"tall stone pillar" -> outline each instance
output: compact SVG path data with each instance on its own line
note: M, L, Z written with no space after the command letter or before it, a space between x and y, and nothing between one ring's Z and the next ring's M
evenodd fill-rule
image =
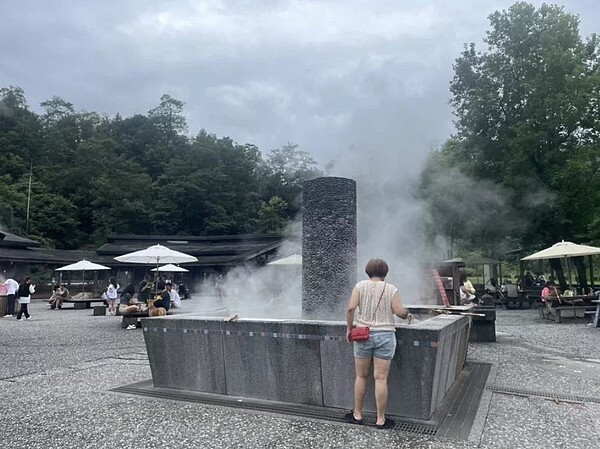
M337 177L322 177L303 183L302 271L303 276L302 285L302 315L309 318L332 318L344 309L356 281L357 237L356 182L350 179ZM344 316L340 315L338 319L342 320Z

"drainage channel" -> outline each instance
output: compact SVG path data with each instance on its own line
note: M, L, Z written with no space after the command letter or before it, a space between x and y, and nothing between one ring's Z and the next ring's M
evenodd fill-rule
M515 388L497 385L487 385L486 389L493 392L502 393L520 396L534 396L549 399L570 402L595 403L600 403L600 397L586 396L575 395L545 391Z
M205 394L194 392L187 393L181 390L177 391L153 388L151 380L138 383L110 390L115 392L152 397L156 398L198 403L210 405L287 415L322 420L339 423L345 423L343 416L344 412L334 409L296 405L292 406L280 403L269 403L236 398ZM392 429L418 435L427 435L436 436L438 426L404 421L394 416L396 423ZM366 422L374 425L374 416L367 415L365 418Z

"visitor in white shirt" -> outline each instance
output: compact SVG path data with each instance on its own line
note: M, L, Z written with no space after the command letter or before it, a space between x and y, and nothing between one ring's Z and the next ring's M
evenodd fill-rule
M170 293L171 307L176 308L180 308L181 304L181 300L180 296L176 290L172 289L171 289Z
M4 282L7 290L7 312L4 318L12 318L14 313L16 293L19 287L19 285L14 279L10 278Z

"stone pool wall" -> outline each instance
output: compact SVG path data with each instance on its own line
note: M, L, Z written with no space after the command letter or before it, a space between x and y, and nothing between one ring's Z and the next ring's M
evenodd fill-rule
M186 315L143 319L144 335L155 387L180 389L266 400L345 409L351 409L353 405L354 366L351 346L345 342L345 325L340 322L329 322L286 320L243 320L228 322L223 319ZM445 315L432 318L414 325L399 325L396 330L398 345L389 378L389 414L419 419L429 419L463 368L466 358L469 327L468 317ZM369 385L365 410L374 412L373 385Z

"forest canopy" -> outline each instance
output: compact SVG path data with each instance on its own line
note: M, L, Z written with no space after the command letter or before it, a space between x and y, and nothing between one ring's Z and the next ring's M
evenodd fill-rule
M271 151L265 158L253 144L238 144L228 137L219 138L203 130L193 137L188 136L183 102L164 94L158 105L146 114L110 117L93 112L78 111L72 103L58 97L42 102L43 114L37 114L29 108L23 88L11 86L0 89L0 224L5 230L41 241L45 246L65 249L94 248L103 243L108 234L218 235L281 232L300 207L301 182L321 174L313 157L292 143ZM30 178L31 192L28 220L27 209Z

